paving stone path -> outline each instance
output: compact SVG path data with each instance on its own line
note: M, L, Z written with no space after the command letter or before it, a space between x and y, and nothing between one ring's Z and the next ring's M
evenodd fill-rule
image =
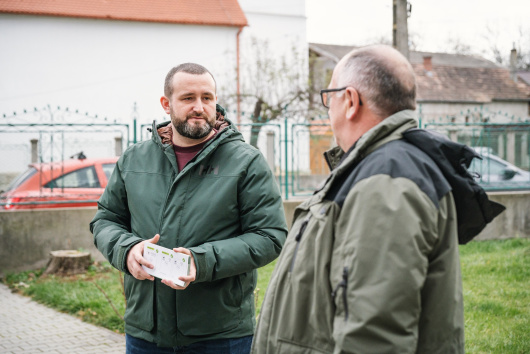
M6 285L0 283L0 353L125 353L125 337L109 330L86 323L72 316L58 312L18 294L13 294Z

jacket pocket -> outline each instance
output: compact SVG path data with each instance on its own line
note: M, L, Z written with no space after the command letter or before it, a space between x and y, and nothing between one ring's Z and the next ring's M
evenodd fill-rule
M309 211L308 213L301 225L300 228L295 237L295 240L296 244L291 262L289 269L289 272L292 272L295 263L303 233L304 233L311 218L311 214Z
M124 319L127 324L146 331L151 331L154 327L153 304L153 290L154 282L146 280L142 281L135 279L132 275L125 274L124 286L127 303Z
M307 346L307 342L302 345L297 343L293 343L285 340L279 339L278 342L278 348L277 353L303 354L323 354L330 352L326 350L320 350L310 346Z
M300 256L304 259L307 255L308 250L303 250L308 246L304 245L308 243L307 237L314 238L309 241L310 245L315 243L315 239L320 232L321 227L326 223L326 214L328 210L328 206L320 203L310 206L303 204L296 209L297 217L300 221L296 221L292 228L293 236L289 234L291 246L292 255L290 261L288 269L288 274L292 273L296 265L297 258ZM309 254L313 254L315 250L309 250ZM297 225L301 225L298 228ZM291 244L294 242L294 246Z
M180 332L187 336L201 336L224 332L236 328L240 323L242 319L242 313L243 291L240 276L234 276L215 281L192 284L184 291L177 293L177 325ZM203 318L198 326L197 318Z
M273 349L274 353L311 353L320 351L327 352L333 352L333 315L335 308L331 297L332 289L330 279L331 256L333 252L334 225L336 206L327 200L309 205L299 206L297 218L294 223L274 272L274 286L272 292L267 291L263 308L264 314L268 310L270 334L277 340L285 342L279 350ZM269 310L266 306L273 308ZM269 305L274 302L274 306Z

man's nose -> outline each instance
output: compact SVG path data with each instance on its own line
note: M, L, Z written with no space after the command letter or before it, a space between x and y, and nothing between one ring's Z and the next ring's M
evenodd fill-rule
M198 99L194 101L193 110L196 112L204 112L204 106L202 101L200 100L202 99Z

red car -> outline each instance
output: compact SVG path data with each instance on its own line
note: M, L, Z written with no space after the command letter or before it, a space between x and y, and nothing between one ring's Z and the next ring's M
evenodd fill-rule
M119 157L110 158L88 159L74 159L51 163L40 163L30 164L28 169L17 177L0 196L0 210L77 207L95 206L105 187Z

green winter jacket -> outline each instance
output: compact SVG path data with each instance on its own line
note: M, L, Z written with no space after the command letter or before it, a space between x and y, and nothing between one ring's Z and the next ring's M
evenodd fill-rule
M124 318L126 333L164 347L190 344L195 341L222 338L236 338L252 334L255 326L255 314L253 294L257 278L256 268L266 265L279 255L287 232L281 196L273 175L261 153L243 141L242 136L230 122L228 126L220 131L179 173L172 144L163 144L156 128L167 126L169 122L153 127L153 135L151 140L138 143L128 148L120 158L106 188L98 203L98 211L90 225L96 246L115 268L125 273L125 291L127 306ZM169 248L184 247L191 250L197 267L197 278L185 290L177 291L161 283L160 279L140 281L131 276L126 267L126 255L132 246L143 240L152 238L156 234L161 234L159 245Z
M324 186L296 209L293 224L267 289L252 347L252 353L430 353L464 353L462 290L458 248L456 212L450 186L432 159L416 147L401 139L401 132L417 126L412 111L402 111L386 119L363 135L346 155L336 148L328 153L328 160L334 168Z

